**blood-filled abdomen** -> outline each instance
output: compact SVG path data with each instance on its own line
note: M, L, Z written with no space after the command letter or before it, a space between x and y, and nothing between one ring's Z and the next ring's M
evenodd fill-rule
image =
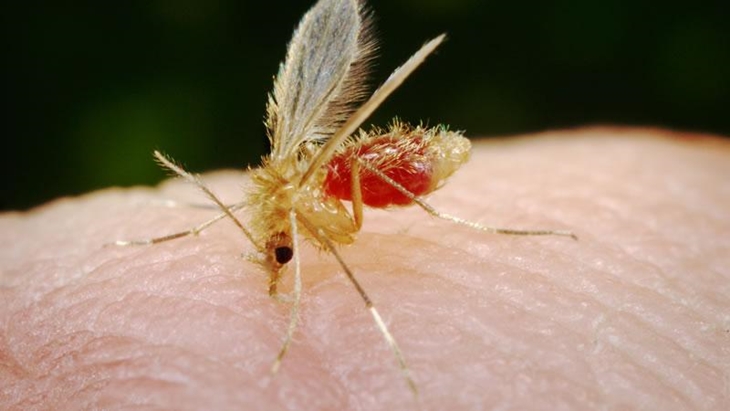
M371 207L382 208L390 206L404 206L412 203L411 199L371 169L375 169L388 177L416 197L428 194L438 188L444 180L468 159L470 144L460 133L449 131L442 127L427 129L420 127L412 128L396 122L385 134L379 131L361 136L349 143L330 160L323 188L327 194L348 201L352 201L352 165L356 160L368 166L359 165L360 187L363 203Z

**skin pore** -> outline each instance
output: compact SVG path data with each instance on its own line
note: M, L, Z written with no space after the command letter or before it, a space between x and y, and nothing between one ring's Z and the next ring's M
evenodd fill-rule
M478 410L722 410L730 407L730 144L717 138L645 129L590 128L475 143L471 160L427 200L435 209L484 224L510 228L573 230L579 238L491 235L430 217L417 207L365 211L363 228L354 244L340 251L376 305L402 349L421 395L414 401L392 354L359 298L332 256L301 243L303 286L301 322L277 376L269 372L288 325L288 306L267 296L268 275L244 257L254 249L232 223L224 220L199 235L151 246L103 247L114 240L152 237L186 229L211 217L216 211L187 207L165 207L160 200L200 203L204 196L180 181L167 181L157 188L109 189L74 198L60 199L30 211L0 215L0 409L17 410L226 410L377 409ZM226 171L202 176L226 204L238 201L247 178L240 172ZM291 288L291 275L285 275L280 290L286 294Z

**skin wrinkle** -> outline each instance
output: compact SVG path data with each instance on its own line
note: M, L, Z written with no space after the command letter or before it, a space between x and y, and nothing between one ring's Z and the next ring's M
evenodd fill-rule
M503 298L503 299L499 301L493 300L490 301L491 304L500 303L511 307L516 310L522 310L533 314L538 313L538 318L551 319L547 316L539 315L539 311L537 311L515 303L512 303L512 299L507 299ZM504 334L491 338L494 340L497 341L504 341L508 340ZM512 350L506 350L502 352L510 352L514 350L514 341L510 341L510 342L504 345L508 346L512 346ZM559 326L559 328L568 330L568 328L564 326L559 324L554 324ZM583 385L577 381L573 381L573 384L579 386ZM467 288L469 285L459 284L462 288ZM531 278L535 279L534 274L536 273L530 273ZM545 280L545 277L541 277L541 279ZM571 331L575 331L573 328ZM523 350L527 352L527 349Z
M674 304L678 304L691 311L684 314L690 315L694 314L692 323L696 322L698 318L706 318L712 315L710 312L700 313L696 306L689 304L682 300L678 299L680 296L676 293L669 294L662 291L671 290L671 288L663 287L657 291L653 290L648 290L646 291L654 292ZM691 338L679 334L676 338L680 339L677 342L681 347L686 349L690 352L694 350L689 350L687 344L689 343L682 340L685 338ZM671 322L664 321L663 324L667 324L667 327L672 328L677 327L669 323ZM651 321L652 324L657 332L659 331L655 326L659 324L658 321ZM668 282L673 283L677 283L669 278ZM684 342L684 344L679 344L680 342ZM707 361L709 359L702 358Z
M509 302L509 300L505 299L501 300L506 303L508 305L516 310L523 308L520 305ZM501 341L508 340L506 339L504 334L502 334L497 337L494 337L493 340L498 341L503 340ZM514 342L510 341L510 342L503 344L506 346L513 346ZM462 284L457 284L461 287L466 288L469 286ZM575 386L579 386L581 385L574 381ZM497 301L493 301L493 303L499 302ZM529 351L526 349L522 351ZM503 351L506 352L511 352L509 351Z
M194 353L181 351L179 347L160 345L151 346L147 345L144 352L152 350L152 354L137 354L133 356L124 356L117 359L96 361L86 365L80 365L61 373L56 373L46 379L62 381L67 380L77 381L82 384L73 393L65 392L64 396L70 398L74 395L115 384L133 381L149 381L148 375L158 375L157 371L151 374L144 371L146 364L155 364L157 356L156 351L164 352L169 356L187 356ZM78 379L77 375L83 375L87 372L95 374L101 373L112 376L117 374L112 372L116 367L122 370L135 369L128 367L130 363L144 365L142 372L139 376L130 375L119 378L120 375L113 378L109 377L95 383L85 384L83 379ZM171 378L170 372L166 372L164 377L157 378L154 380L167 385L180 383L180 378ZM201 355L195 356L203 361L210 361L211 359ZM136 353L139 351L126 349L123 353ZM69 354L77 355L85 346L76 351ZM102 350L110 344L102 344ZM150 386L147 382L140 386ZM94 339L86 344L94 343ZM46 390L38 389L40 393ZM124 338L128 341L132 339Z
M637 320L638 319L642 321L646 321L647 320L641 317L642 316L637 316ZM663 336L661 337L665 337L667 336Z
M687 347L677 344L675 339L671 338L665 334L661 334L656 328L657 322L648 320L641 314L636 312L636 310L626 311L627 305L622 303L618 310L615 310L615 317L619 317L630 322L638 323L637 328L645 329L662 339L664 344L673 345L684 349ZM610 344L615 348L619 349L623 354L623 358L631 359L633 363L643 368L647 374L654 375L657 380L661 382L665 380L664 375L672 375L668 372L661 374L655 370L653 365L640 361L642 355L634 355L616 344ZM604 302L603 306L606 312L612 311L610 307L611 305ZM623 281L622 284L625 288L630 288L634 285ZM649 288L640 287L641 291L653 292ZM702 395L698 394L693 396L696 402ZM706 366L711 367L704 358ZM678 371L681 375L681 371L675 368L674 371ZM685 400L689 405L691 401ZM679 394L682 390L676 390ZM688 395L684 393L685 398ZM603 273L608 275L608 272ZM691 382L686 382L691 385Z
M474 158L428 201L438 209L474 220L518 228L563 228L576 230L581 240L484 235L431 218L419 209L365 211L364 230L354 244L340 251L372 297L401 345L423 395L424 409L606 409L724 410L728 407L730 302L726 296L728 241L720 236L729 226L721 205L730 203L730 192L717 177L728 171L728 143L707 143L707 139L676 141L646 130L586 129L476 145ZM170 198L201 202L194 188L168 182L156 191L107 191L50 204L28 213L0 216L0 359L0 409L79 409L69 392L80 392L78 401L97 409L124 408L124 402L136 409L240 409L242 404L261 409L416 409L392 357L358 298L330 256L304 245L301 327L277 377L266 374L286 330L288 307L266 296L266 275L240 256L253 249L230 222L221 222L198 236L143 248L99 248L104 242L164 233L203 221L215 211L149 206L151 199ZM242 184L241 173L206 176L226 202L235 202ZM187 385L143 388L150 376L166 382L182 378ZM287 272L281 290L291 290L291 274ZM126 336L144 337L125 347ZM65 374L33 379L49 371Z
M131 307L141 306L165 307L164 311L159 310L155 313L149 326L156 329L155 323L159 322L164 323L172 320L166 320L169 313L186 313L192 316L196 311L205 313L205 319L216 318L212 323L217 323L218 318L225 313L231 314L228 317L238 317L239 314L229 308L214 305L206 302L190 299L185 296L156 296L138 292L133 292L126 295L120 300L109 305L104 311L116 312L122 307L122 311L117 315L121 317L125 316L127 311L136 316L140 314ZM175 338L174 334L161 339L158 337L148 338L147 342L154 345L167 344L174 344ZM182 352L201 356L195 350L184 348ZM201 310L200 305L204 307L211 307L215 309L213 313L206 310ZM186 302L196 302L195 307L186 307ZM141 336L147 335L144 329L138 334ZM140 301L136 296L145 297ZM181 310L175 308L181 306L185 307ZM163 304L168 300L171 304ZM130 306L130 310L123 309ZM155 301L159 301L159 304L154 304ZM201 335L200 338L205 338L205 335ZM108 327L98 327L103 329ZM220 312L222 308L224 313ZM216 349L219 347L210 347Z
M527 355L532 354L536 357L543 357L543 352L539 351L535 352L534 348L527 345L522 345L514 339L509 338L505 333L492 335L491 341L499 341L500 351L504 354L514 355L516 352L520 355ZM553 358L550 362L543 362L542 366L549 368L557 368L561 365L566 364L571 364L571 361L567 360L568 356L561 355L557 358ZM583 389L588 389L592 382L592 380L584 378L577 380L574 378L565 379L570 381L571 390L579 387ZM523 307L519 305L511 303L502 303L519 312ZM550 319L544 316L537 316L538 319ZM559 326L560 329L568 329L565 327ZM579 335L578 331L571 334ZM573 335L568 335L568 340ZM515 348L520 347L520 349Z

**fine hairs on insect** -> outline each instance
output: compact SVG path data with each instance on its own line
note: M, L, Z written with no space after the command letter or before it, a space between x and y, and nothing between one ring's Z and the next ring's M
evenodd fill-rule
M490 233L521 235L557 235L575 238L571 232L550 230L517 230L489 227L440 212L423 201L422 197L441 187L446 179L469 159L470 142L460 133L443 126L428 128L395 121L385 129L357 130L373 112L445 39L443 34L427 42L368 97L365 84L369 62L373 59L375 49L368 14L360 0L319 0L304 16L295 31L268 98L266 124L272 152L265 156L260 167L249 171L252 181L240 203L225 205L197 176L186 171L160 152L154 154L161 165L199 187L221 212L216 216L188 230L151 239L115 241L121 246L154 244L196 234L222 219L229 219L251 241L258 253L255 260L270 277L268 293L277 299L279 278L286 272L294 276L289 323L279 353L273 358L272 373L277 371L291 343L298 324L302 287L300 258L302 239L307 240L334 257L360 296L395 357L404 380L415 395L417 388L403 353L372 301L338 251L339 246L352 244L362 225L364 206L379 208L416 205L432 216ZM350 211L343 201L351 202Z

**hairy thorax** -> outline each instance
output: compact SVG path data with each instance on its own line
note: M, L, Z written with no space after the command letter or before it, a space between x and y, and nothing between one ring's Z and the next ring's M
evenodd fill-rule
M301 225L301 218L305 219L321 230L324 235L335 243L344 244L352 244L357 229L349 212L338 198L326 194L322 188L325 172L318 173L304 185L300 185L296 177L302 175L298 171L300 165L287 162L274 162L268 159L263 167L253 170L252 175L252 187L248 196L250 215L250 226L258 247L268 254L274 251L269 248L293 245L290 221L290 214L293 209L296 215L299 234L309 240L313 239L312 234ZM312 243L318 244L317 240Z

